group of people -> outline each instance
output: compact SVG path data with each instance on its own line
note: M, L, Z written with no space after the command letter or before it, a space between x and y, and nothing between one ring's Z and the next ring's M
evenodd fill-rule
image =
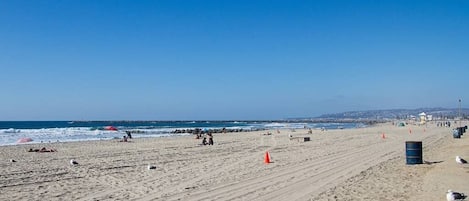
M52 149L48 149L45 147L40 148L42 149L35 149L31 148L27 151L30 152L55 152L58 150Z
M130 131L125 131L127 135L126 136L124 135L122 140L119 142L128 142L128 139L132 139L132 136Z
M451 127L451 122L449 121L445 121L447 122L437 122L437 127Z
M208 134L203 135L205 134L198 134L196 135L196 139L204 138L202 140L202 145L213 145L213 134L211 133L206 133ZM207 140L208 137L208 142Z

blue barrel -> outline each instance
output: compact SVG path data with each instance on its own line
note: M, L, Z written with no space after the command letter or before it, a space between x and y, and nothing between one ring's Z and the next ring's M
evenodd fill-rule
M453 138L461 138L461 134L459 129L453 129L452 133L453 131L452 135L453 133Z
M423 164L422 149L422 142L420 141L406 141L406 164L410 165L415 164Z

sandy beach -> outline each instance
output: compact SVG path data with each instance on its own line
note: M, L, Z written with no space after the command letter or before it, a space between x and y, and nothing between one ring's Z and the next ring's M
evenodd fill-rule
M2 172L0 176L0 200L247 200L276 200L280 201L293 200L445 200L445 192L449 189L469 194L469 166L456 164L454 157L458 155L464 158L469 159L469 141L465 135L460 139L454 139L451 134L451 128L437 127L435 123L422 126L411 125L400 127L388 123L365 128L321 131L314 129L311 135L305 130L280 130L280 134L275 131L261 131L241 133L214 134L214 146L201 146L201 139L196 139L192 136L131 139L131 142L118 142L118 140L81 142L32 144L0 147L1 160L0 165ZM406 165L405 148L405 141L422 141L424 165ZM58 152L26 152L31 148L54 148ZM267 151L271 157L271 163L265 165L264 158ZM74 158L79 164L74 166L68 162ZM155 165L156 169L147 170L147 165ZM309 137L311 141L303 142L303 137ZM290 140L289 134L296 138Z

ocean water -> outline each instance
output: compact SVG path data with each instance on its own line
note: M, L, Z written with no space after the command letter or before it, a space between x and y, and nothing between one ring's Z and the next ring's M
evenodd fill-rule
M291 123L286 122L241 121L0 121L0 146L17 144L18 139L23 138L30 138L34 141L28 143L81 141L114 139L126 135L125 131L132 131L132 137L136 138L174 136L181 135L191 135L190 133L184 132L174 132L179 131L193 129L209 130L225 128L231 130L239 130L246 131L276 129L299 129L305 127L315 129L324 128L331 129L364 127L366 125L359 123L322 123L300 122ZM106 130L109 125L118 130Z

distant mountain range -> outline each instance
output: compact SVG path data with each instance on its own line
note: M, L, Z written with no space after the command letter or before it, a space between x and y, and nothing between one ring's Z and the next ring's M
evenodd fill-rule
M325 114L317 117L311 118L294 118L297 119L309 119L313 120L326 119L351 119L356 120L365 119L369 120L380 119L404 119L409 117L414 116L418 117L419 114L423 112L428 115L433 115L434 118L443 117L453 118L459 116L459 109L435 108L419 108L417 109L397 109L379 110L357 111L341 112L343 113ZM469 108L461 108L461 116L467 118L469 112Z

